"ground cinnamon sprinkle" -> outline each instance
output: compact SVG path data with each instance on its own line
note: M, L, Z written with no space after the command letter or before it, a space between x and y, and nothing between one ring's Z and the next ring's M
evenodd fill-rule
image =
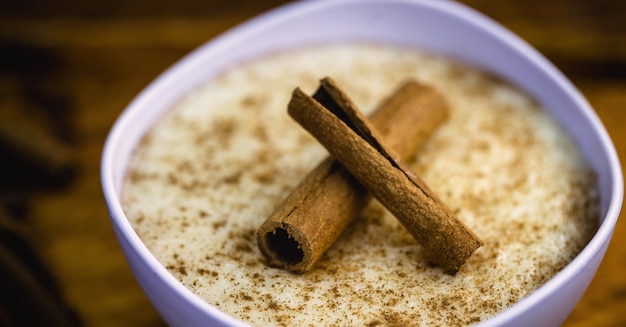
M468 325L488 318L530 293L570 261L589 239L596 226L598 217L594 178L570 141L538 105L499 80L440 58L409 50L357 45L321 47L264 58L231 71L188 95L152 130L135 155L124 189L124 208L141 238L156 256L183 284L222 310L258 326L353 326ZM325 150L287 116L285 109L294 86L300 86L310 94L316 89L320 74L333 76L367 113L406 79L413 78L446 91L451 111L449 119L424 146L410 166L484 242L454 278L424 263L422 250L409 233L378 202L371 202L313 268L303 276L268 267L256 246L255 229L292 188L326 155Z

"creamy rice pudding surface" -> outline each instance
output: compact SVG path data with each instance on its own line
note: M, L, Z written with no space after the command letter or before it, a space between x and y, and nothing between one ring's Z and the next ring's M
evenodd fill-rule
M271 55L233 68L189 94L151 129L139 146L131 162L123 191L123 208L142 240L166 268L188 288L221 310L257 326L307 326L408 326L465 325L486 320L529 294L566 265L588 242L598 223L597 200L594 177L574 145L538 104L512 87L477 70L414 50L362 45L334 45ZM321 259L313 270L300 276L268 266L256 245L256 230L270 213L326 154L325 150L287 115L286 107L293 89L297 86L312 94L323 76L331 76L364 112L370 112L409 77L436 87L447 98L452 113L415 157L412 168L485 243L454 277L424 263L420 246L390 213L374 200Z

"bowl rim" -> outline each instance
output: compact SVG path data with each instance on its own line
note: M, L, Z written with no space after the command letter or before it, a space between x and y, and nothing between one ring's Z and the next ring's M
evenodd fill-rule
M117 233L122 233L136 253L144 260L145 264L179 296L201 311L207 312L224 324L235 325L247 325L240 320L227 314L206 302L187 288L164 267L141 240L123 211L121 204L121 192L116 189L115 161L119 155L117 150L123 143L123 131L128 129L135 116L141 113L146 102L168 84L167 81L177 77L195 67L205 53L237 41L236 35L250 33L257 27L277 24L287 17L292 18L312 10L320 10L340 4L383 3L377 0L327 0L325 1L305 1L287 4L260 15L234 27L207 42L182 58L156 78L133 99L114 123L105 142L101 159L101 183L110 218ZM417 4L437 10L444 11L478 27L486 33L494 34L497 38L515 48L541 68L576 104L592 125L603 146L609 165L611 180L611 196L608 200L608 209L602 217L597 231L579 254L560 271L535 291L494 316L478 324L480 325L500 325L512 320L543 299L547 298L554 290L564 286L576 275L583 271L592 258L598 255L603 255L603 248L611 237L622 206L624 188L621 166L614 146L607 131L585 98L560 71L536 50L504 27L468 6L453 1L403 0L384 0L388 3Z

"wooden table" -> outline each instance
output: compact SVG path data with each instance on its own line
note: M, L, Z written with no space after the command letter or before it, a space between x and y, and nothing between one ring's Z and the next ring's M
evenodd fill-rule
M114 120L137 93L161 72L191 50L229 28L284 1L260 1L244 0L227 2L182 0L160 3L144 0L118 2L65 0L52 2L37 1L0 4L0 115L15 114L35 120L45 130L73 150L76 170L73 178L52 188L33 182L5 189L0 194L1 203L17 211L35 239L34 246L60 287L60 301L68 302L86 326L159 326L163 323L139 288L125 262L110 226L99 182L99 163L103 142ZM567 75L589 100L606 126L622 159L626 154L626 2L615 0L575 1L559 0L463 0L468 4L505 25L541 51ZM626 326L626 277L626 223L622 217L618 224L611 245L594 281L564 326Z

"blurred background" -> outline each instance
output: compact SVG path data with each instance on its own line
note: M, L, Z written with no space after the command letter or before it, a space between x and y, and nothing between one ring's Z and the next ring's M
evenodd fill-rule
M162 322L136 283L118 246L109 221L99 182L99 162L103 144L113 122L135 95L160 73L190 51L231 27L288 1L231 0L227 2L204 0L149 1L143 0L64 0L52 1L1 1L0 9L0 326L163 326ZM626 156L626 2L618 0L461 0L466 4L484 13L512 30L538 49L568 76L589 100L608 129L623 161ZM621 217L606 257L589 289L564 326L624 326L626 303L626 221Z

